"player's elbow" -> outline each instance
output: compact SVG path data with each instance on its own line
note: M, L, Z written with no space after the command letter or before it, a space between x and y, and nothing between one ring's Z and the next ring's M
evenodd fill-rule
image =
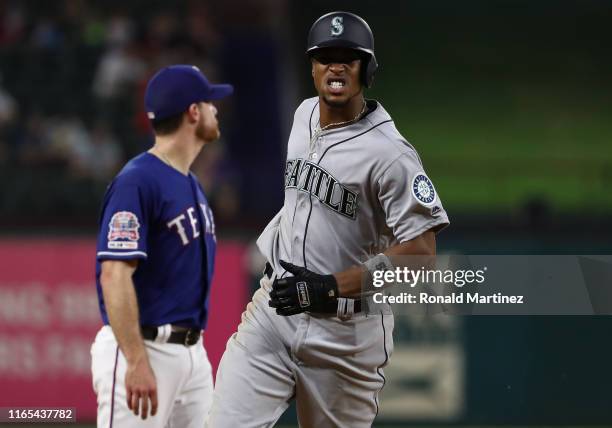
M436 248L435 233L430 230L408 241L404 241L395 248L397 249L390 254L394 255L408 255L431 256L436 256Z

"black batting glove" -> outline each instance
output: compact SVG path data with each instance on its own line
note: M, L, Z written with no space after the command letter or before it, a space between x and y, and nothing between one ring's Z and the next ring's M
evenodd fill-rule
M338 288L336 278L332 275L322 275L311 271L303 267L294 265L290 263L280 260L280 265L287 271L294 275L293 277L282 278L274 280L270 294L269 306L276 308L276 313L280 315L287 316L298 314L307 311L315 311L319 308L332 301L336 301L338 297Z

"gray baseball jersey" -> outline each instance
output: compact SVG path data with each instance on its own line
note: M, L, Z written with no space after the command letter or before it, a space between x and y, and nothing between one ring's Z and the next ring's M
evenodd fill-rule
M333 273L364 261L395 243L409 240L430 229L438 230L449 223L433 185L427 176L415 151L398 132L388 114L378 102L370 101L367 115L354 124L323 132L316 132L319 118L318 97L303 102L297 110L289 141L285 178L285 204L258 239L258 246L274 268L275 274L262 278L260 287L247 307L237 332L229 340L218 369L213 403L206 426L214 428L257 428L274 426L292 398L296 397L299 426L362 428L371 427L379 408L378 395L385 382L383 370L393 351L393 318L390 307L383 305L374 312L361 311L346 320L331 314L303 313L286 317L278 315L268 304L274 277L285 274L277 261L283 259L322 273Z
M285 177L285 201L281 210L270 222L257 241L258 246L279 276L284 272L278 263L279 258L321 273L334 273L364 261L394 244L410 240L430 229L437 231L448 225L449 220L431 180L427 176L417 152L397 130L391 118L379 102L369 100L367 115L357 122L344 127L317 132L319 120L318 96L304 101L296 111L288 144Z

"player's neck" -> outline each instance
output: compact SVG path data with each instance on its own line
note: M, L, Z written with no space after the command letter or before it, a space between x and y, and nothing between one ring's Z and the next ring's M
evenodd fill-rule
M192 164L199 153L203 145L194 140L189 142L189 138L182 136L177 133L169 136L156 136L154 146L149 152L157 157L164 162L184 175L188 175Z
M359 119L359 116L364 112L365 100L363 96L355 96L346 105L340 106L334 106L329 104L324 100L320 100L319 106L320 116L320 127L323 128L328 127L333 128L337 124L338 126L347 125Z

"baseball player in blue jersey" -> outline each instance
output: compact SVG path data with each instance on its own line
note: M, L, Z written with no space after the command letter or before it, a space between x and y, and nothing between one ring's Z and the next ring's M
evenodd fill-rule
M213 272L216 244L214 220L202 188L189 168L204 145L220 137L215 108L211 101L230 95L234 89L229 85L212 85L195 66L176 65L163 68L149 81L145 95L145 107L155 133L155 144L150 150L130 160L109 186L104 198L97 243L96 279L101 313L104 325L97 335L91 351L93 384L98 404L97 427L201 427L212 400L212 372L201 340L202 330L206 327L208 298Z
M333 12L318 19L310 29L307 52L317 96L303 101L296 111L287 149L284 205L258 238L257 245L268 262L265 272L235 334L229 340L218 370L213 403L208 421L210 428L257 428L273 426L292 400L296 400L300 427L311 428L370 428L379 409L378 395L385 382L383 370L392 354L393 315L388 305L373 306L367 296L372 291L362 287L362 277L381 269L393 269L393 255L435 255L435 234L450 223L438 195L416 151L397 130L390 116L379 101L364 99L364 88L371 86L377 66L372 31L363 19L348 12Z

